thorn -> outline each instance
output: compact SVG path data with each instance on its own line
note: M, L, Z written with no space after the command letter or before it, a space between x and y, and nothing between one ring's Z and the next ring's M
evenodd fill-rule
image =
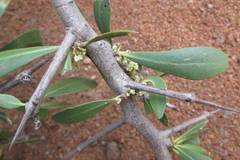
M23 129L23 128L25 124L29 118L34 108L34 106L29 106L27 110L26 109L26 113L25 113L21 122L14 136L10 145L9 150L10 150L12 146L15 142L17 138L20 134Z

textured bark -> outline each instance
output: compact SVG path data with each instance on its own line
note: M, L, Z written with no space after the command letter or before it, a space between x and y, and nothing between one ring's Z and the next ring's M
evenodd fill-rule
M87 54L94 63L99 70L103 76L105 80L116 95L127 93L127 89L126 85L131 81L129 77L125 74L116 61L113 55L113 51L109 43L103 41L99 41L86 46L87 50ZM138 130L147 140L151 146L158 159L161 160L172 159L167 147L171 145L171 141L162 133L157 130L149 120L149 119L144 116L141 111L134 98L131 97L121 102L121 106L123 110L125 121L127 123ZM73 34L76 34L79 42L86 41L97 36L97 35L86 21L79 11L77 7L73 1L69 0L50 0L61 18L66 28L69 28Z

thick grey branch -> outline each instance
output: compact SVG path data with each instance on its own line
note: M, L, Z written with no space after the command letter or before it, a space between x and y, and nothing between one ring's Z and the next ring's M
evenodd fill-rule
M193 124L201 121L207 118L211 118L214 114L220 111L222 109L217 109L219 110L215 110L211 112L205 112L207 111L202 112L202 114L201 115L197 117L187 121L181 124L168 129L163 131L162 132L168 137L173 134L188 127Z
M25 109L26 111L22 120L12 141L10 147L11 149L11 147L22 130L27 120L29 119L30 115L34 120L36 122L35 125L35 129L37 124L38 127L39 123L38 117L37 115L39 110L40 104L47 90L55 75L60 67L66 56L68 52L71 48L76 39L75 35L68 31L67 31L66 35L54 57L54 58L46 72L42 78L39 84L34 93L27 104L26 103Z
M24 70L19 73L13 78L6 82L1 85L0 86L0 93L4 93L9 90L21 83L27 84L28 83L31 81L31 74L34 72L46 63L53 57L51 56L43 60L37 64L30 68L26 70Z
M131 80L123 71L116 61L113 55L113 50L110 45L110 44L104 41L97 41L86 46L87 54L99 70L110 87L116 95L126 94L127 90L126 84L128 84ZM142 113L134 98L131 97L126 100L123 100L121 104L126 122L138 130L148 141L153 148L154 151L158 160L172 159L170 154L167 148L170 145L171 141L158 131L153 125ZM50 0L57 11L63 22L66 27L73 27L75 28L74 32L79 35L78 40L84 42L93 38L97 36L97 35L86 21L80 12L75 4L72 0ZM64 8L65 6L66 10L59 11L59 9ZM67 12L75 13L70 15L71 14ZM69 22L70 19L74 21ZM68 5L72 3L74 5Z
M174 98L182 100L186 102L190 102L202 104L213 107L226 110L232 111L240 113L240 111L227 107L210 102L202 100L197 98L195 94L191 93L184 93L168 90L146 85L144 84L131 81L125 86L134 89L142 90L158 94L163 95Z
M108 126L98 133L89 139L82 143L73 151L63 158L61 159L64 160L65 160L70 157L76 153L81 151L87 147L94 142L100 139L109 133L122 126L125 122L124 117L122 117L116 121Z

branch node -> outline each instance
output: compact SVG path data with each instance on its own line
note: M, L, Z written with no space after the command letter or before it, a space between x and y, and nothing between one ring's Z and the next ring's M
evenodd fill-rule
M22 74L20 76L20 81L24 84L30 83L32 78L30 77L32 76L24 72L22 72Z

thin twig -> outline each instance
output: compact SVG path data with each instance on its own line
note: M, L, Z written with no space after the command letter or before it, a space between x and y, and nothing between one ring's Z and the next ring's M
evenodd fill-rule
M134 89L142 90L158 94L163 95L174 98L182 100L186 102L190 102L202 104L213 107L220 109L222 109L236 112L240 113L240 111L227 107L210 102L202 100L197 98L195 94L191 93L184 93L168 90L146 85L144 84L131 81L125 86Z
M46 63L53 57L51 56L43 60L37 64L30 68L26 70L24 70L17 74L15 77L0 85L0 93L4 93L9 90L13 88L19 84L22 83L26 84L30 82L31 80L31 74L33 73L41 67Z
M169 103L166 103L166 107L167 107L173 110L179 111L181 110L177 107ZM135 93L139 96L140 96L140 98L143 98L150 99L149 96L149 94L147 93L145 93L141 96L138 94L137 93L137 92Z
M220 111L222 109L218 109L210 112L205 111L203 112L202 113L201 115L197 117L192 119L180 124L181 125L178 125L163 131L162 132L168 137L173 134L188 127L193 124L201 121L207 118L211 118L214 114Z
M63 158L60 160L65 160L70 157L76 153L81 151L87 147L94 142L100 139L111 132L120 127L125 123L124 117L122 117L116 121L108 126L98 133L89 139L82 143L73 151Z
M179 111L181 110L177 107L169 103L167 103L166 106L167 107L173 110Z
M35 124L35 129L38 129L40 126L40 122L38 118L38 113L40 105L41 102L54 77L61 65L65 59L66 56L76 39L76 36L69 31L68 31L65 36L59 48L54 57L54 58L46 72L42 78L39 84L34 93L27 104L26 103L25 109L26 111L22 120L13 139L9 148L10 149L22 130L27 120L31 117Z

